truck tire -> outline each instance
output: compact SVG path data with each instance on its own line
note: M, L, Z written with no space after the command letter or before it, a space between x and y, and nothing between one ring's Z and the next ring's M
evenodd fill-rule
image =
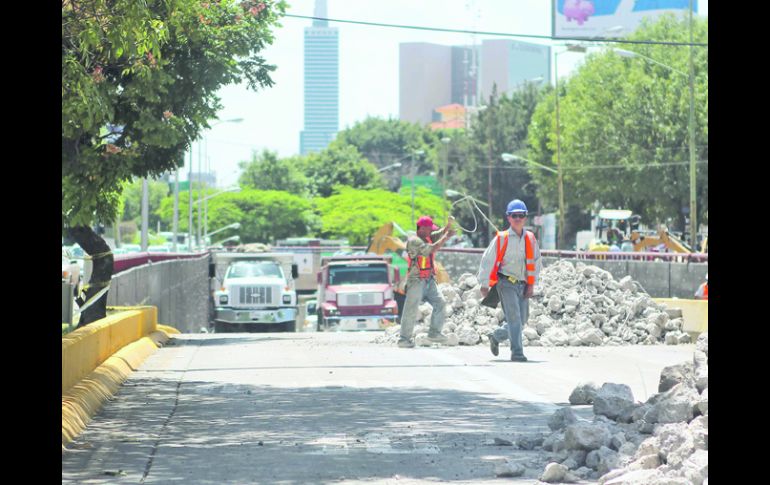
M296 321L290 321L292 322L287 322L285 325L285 331L288 332L296 332Z
M215 322L215 333L227 333L230 329L230 325L226 323L222 322Z

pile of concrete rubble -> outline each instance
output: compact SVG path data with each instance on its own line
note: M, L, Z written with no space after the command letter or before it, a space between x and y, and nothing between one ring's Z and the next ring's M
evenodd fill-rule
M540 476L541 481L551 483L567 483L581 480L598 480L599 485L708 485L708 333L703 333L697 340L693 361L664 368L660 380L658 393L643 403L635 402L630 388L623 384L606 383L599 388L590 383L578 386L569 398L571 404L593 404L594 421L577 418L570 407L559 408L550 418L548 424L552 434L523 435L515 441L519 449L542 450L549 453L548 462ZM495 472L499 476L520 476L525 473L520 465L511 460L498 465Z
M628 275L617 282L609 272L596 266L560 261L543 269L530 302L529 319L523 330L522 340L525 346L586 346L665 343L670 344L690 343L690 336L682 330L682 317L672 318L675 310L667 310L666 306L657 303ZM461 276L456 284L440 284L439 288L446 302L446 319L443 332L449 339L448 345L472 345L489 343L487 335L495 330L504 320L503 308L492 309L479 303L482 299L479 281L475 275L468 273ZM426 302L420 306L414 336L416 345L430 345L427 335L432 307ZM375 339L375 343L397 343L401 326L394 326Z

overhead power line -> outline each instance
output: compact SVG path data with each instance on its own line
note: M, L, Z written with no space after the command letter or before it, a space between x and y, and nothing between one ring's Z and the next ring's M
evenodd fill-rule
M502 37L529 38L559 41L570 40L584 42L611 43L630 44L650 44L659 45L682 46L708 47L708 43L699 43L639 40L628 40L599 37L590 38L576 37L559 37L529 34L516 34L504 32L492 32L444 28L397 24L359 21L342 19L337 19L308 16L290 14L286 14L285 17L343 23L379 27L386 27L425 31L457 33L476 35L486 35Z

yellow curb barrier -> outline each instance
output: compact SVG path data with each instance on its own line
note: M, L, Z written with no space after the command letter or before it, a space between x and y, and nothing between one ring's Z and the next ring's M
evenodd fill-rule
M105 401L113 396L128 377L150 355L169 340L171 334L180 334L178 330L169 326L157 324L157 309L153 307L119 308L126 311L112 315L74 331L62 337L62 452L66 450L65 446L81 433Z

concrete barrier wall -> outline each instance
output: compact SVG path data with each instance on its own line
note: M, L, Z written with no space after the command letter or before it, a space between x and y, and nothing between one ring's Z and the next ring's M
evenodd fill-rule
M616 280L629 275L636 281L654 298L692 298L699 285L705 280L705 276L708 271L708 263L689 263L654 261L644 261L580 260L562 258L574 264L578 262L597 266L610 272ZM435 259L443 264L454 282L464 273L477 274L481 258L482 252L446 252L440 251ZM544 268L560 259L555 257L542 257L542 263Z
M155 262L129 269L113 276L112 283L107 299L108 306L152 305L158 307L158 321L176 328L184 333L198 333L202 327L208 327L210 308L210 296L208 272L209 255L194 259L186 259Z
M157 309L153 307L145 307L112 315L62 336L62 394L94 370L116 352L125 346L155 331L157 326Z

